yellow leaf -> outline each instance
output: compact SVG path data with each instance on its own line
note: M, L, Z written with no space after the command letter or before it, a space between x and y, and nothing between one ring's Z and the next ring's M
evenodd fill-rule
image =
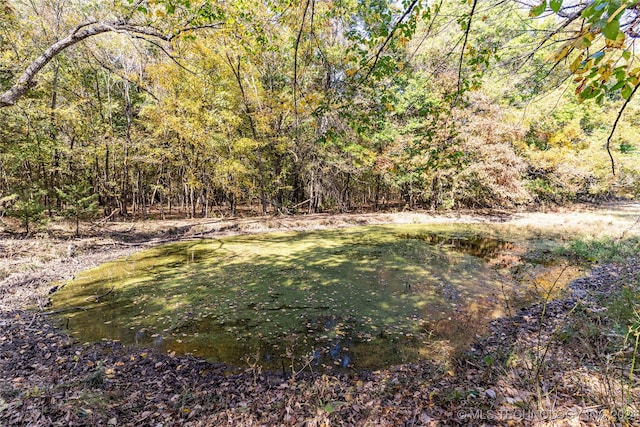
M573 72L576 74L582 74L588 71L590 71L593 65L593 59L589 59L584 66L582 66Z
M585 32L587 33L580 34L573 43L573 46L578 49L584 49L588 48L591 44L592 41L594 40L595 36L594 34L590 32Z
M583 54L581 54L570 64L570 68L569 66L571 72L574 73L578 70L582 62L583 58Z
M625 33L621 31L620 31L617 36L615 40L613 40L605 39L606 46L609 48L620 48L624 47L625 37Z
M570 52L571 50L569 46L566 46L560 50L555 56L554 58L554 62L558 62L565 58Z

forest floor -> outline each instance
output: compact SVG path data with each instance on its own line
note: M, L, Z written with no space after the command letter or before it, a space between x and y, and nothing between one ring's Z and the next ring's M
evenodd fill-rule
M426 223L499 223L512 226L617 237L640 233L640 204L616 204L596 208L582 207L542 213L472 212L436 215L426 212L412 212L220 219L114 222L86 225L77 239L63 225L27 239L11 234L0 235L0 425L132 425L239 426L268 425L374 425L639 425L640 386L628 362L634 359L634 338L612 350L619 337L598 333L608 328L607 297L637 285L640 271L639 259L597 266L586 278L577 280L562 299L534 305L491 323L490 332L446 362L427 360L371 372L287 375L262 371L258 366L241 372L195 358L124 346L110 341L94 344L75 343L42 312L54 284L101 263L163 242L272 231L321 229L373 224Z

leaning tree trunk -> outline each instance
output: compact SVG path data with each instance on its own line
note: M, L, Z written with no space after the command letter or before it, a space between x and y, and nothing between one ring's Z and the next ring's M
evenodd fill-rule
M171 41L179 32L167 35L152 27L131 24L124 20L109 22L100 22L93 20L77 26L64 38L54 43L32 62L18 79L14 85L0 95L0 108L12 106L21 97L35 84L34 80L36 75L55 57L66 49L86 39L103 33L114 32L129 34L135 37L143 38L146 36L167 41ZM181 31L187 31L190 29L186 28Z

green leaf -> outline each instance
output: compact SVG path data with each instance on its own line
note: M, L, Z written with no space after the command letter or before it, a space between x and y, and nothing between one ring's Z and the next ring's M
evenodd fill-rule
M621 93L622 97L626 100L628 100L630 97L633 91L633 88L628 84L627 84L622 88Z
M329 414L335 412L335 409L331 403L327 403L324 408L324 411Z
M624 86L626 82L625 80L622 80L618 82L618 83L611 87L610 91L613 92L614 92L620 89Z
M599 20L595 20L592 25L592 29L602 31L602 30L607 24L607 23L606 19L597 19Z
M605 37L610 40L616 40L617 37L620 29L620 22L616 19L615 19L610 22L609 22L602 28L602 32Z
M562 6L563 1L561 0L551 0L549 4L550 8L556 13L558 13L560 10Z
M541 15L546 9L547 3L546 5L546 0L539 5L531 8L529 14L532 17L536 17Z
M587 86L584 91L580 94L580 98L584 100L591 99L601 94L601 89L597 88L595 88L592 86Z
M622 53L622 57L626 60L628 61L631 57L631 52L627 50L624 50Z
M594 14L595 8L594 4L591 4L591 5L585 8L582 13L582 17L587 18L592 17L590 16Z
M604 1L603 6L607 7L607 12L609 16L610 16L615 13L618 8L622 5L622 1L620 0L611 0L606 2L605 3Z
M582 11L582 16L587 19L588 22L593 23L600 19L603 14L605 10L606 4L594 2L589 6Z
M589 36L583 36L579 41L577 45L575 46L579 49L585 49L591 46L592 42L592 38Z

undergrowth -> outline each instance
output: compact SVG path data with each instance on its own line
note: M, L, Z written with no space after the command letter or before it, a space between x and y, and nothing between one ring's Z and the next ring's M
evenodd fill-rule
M633 236L625 238L581 238L570 241L557 251L557 255L567 257L576 262L589 265L601 265L611 270L609 280L616 281L615 285L600 282L585 300L581 295L563 326L548 337L546 345L554 344L565 350L564 357L575 358L582 375L572 374L575 378L585 375L581 381L584 393L602 408L606 408L609 419L629 426L638 418L638 393L640 386L637 377L640 337L640 274L615 269L611 264L636 263L640 250L640 238Z
M571 240L557 250L557 254L568 257L579 262L588 263L622 262L628 258L633 257L637 257L640 252L640 237L634 236L633 237L612 239L613 238L603 238L583 237Z

